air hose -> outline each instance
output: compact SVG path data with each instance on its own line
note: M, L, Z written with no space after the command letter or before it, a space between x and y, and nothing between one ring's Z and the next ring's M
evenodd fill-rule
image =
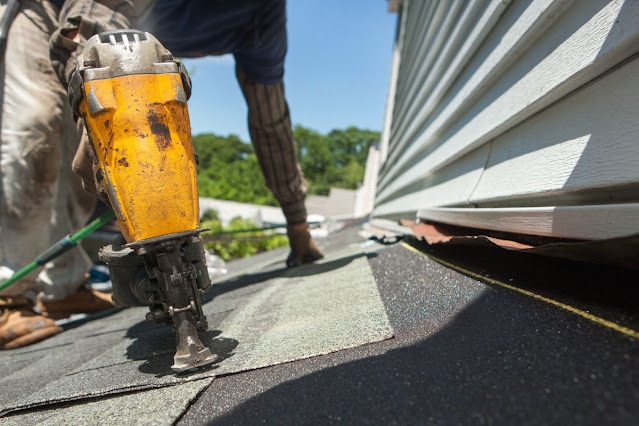
M42 253L33 261L23 268L14 273L9 279L0 283L0 291L4 290L38 267L43 265L52 260L76 246L78 242L101 227L116 216L113 211L108 211L77 232L66 236L51 246Z

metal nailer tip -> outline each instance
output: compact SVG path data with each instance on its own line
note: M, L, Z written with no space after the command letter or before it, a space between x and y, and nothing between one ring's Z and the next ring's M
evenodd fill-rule
M178 348L174 358L174 363L171 368L177 372L183 372L213 363L218 360L218 356L210 352L209 348L205 347L197 335L197 331L194 325L188 321L183 321L177 331L178 343Z

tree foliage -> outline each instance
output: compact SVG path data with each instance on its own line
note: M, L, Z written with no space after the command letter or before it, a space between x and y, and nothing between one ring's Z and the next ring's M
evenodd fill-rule
M244 142L234 135L223 137L211 134L204 134L193 137L194 148L199 160L198 171L198 182L199 192L201 196L234 201L266 205L277 205L275 198L266 187L255 154L251 145Z
M298 125L294 127L294 137L297 143L299 161L309 184L309 193L326 195L331 187L355 189L363 179L366 160L370 144L379 139L379 133L371 130L362 130L355 127L334 130L325 135L314 130ZM211 134L203 134L193 137L194 146L199 159L198 176L200 195L213 198L267 205L277 205L276 200L266 187L252 146L244 142L234 135L223 137Z
M313 130L297 125L294 129L294 135L298 148L298 158L303 171L309 183L309 193L327 195L331 187L354 189L363 181L366 160L370 145L379 140L379 132L359 129L355 127L350 127L346 129L336 129L325 135Z

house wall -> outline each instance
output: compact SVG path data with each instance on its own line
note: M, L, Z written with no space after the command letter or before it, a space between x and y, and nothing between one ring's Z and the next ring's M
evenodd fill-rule
M598 0L465 1L406 0L393 5L399 12L393 68L397 74L391 79L382 146L383 161L377 186L374 217L380 219L417 218L467 226L558 237L597 239L634 234L639 228L639 0L602 1Z

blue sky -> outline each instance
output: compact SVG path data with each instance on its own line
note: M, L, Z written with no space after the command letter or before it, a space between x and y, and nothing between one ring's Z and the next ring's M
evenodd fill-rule
M386 0L288 0L288 27L289 47L285 68L285 87L293 122L325 133L335 128L344 128L352 125L375 130L381 130L385 104L396 19L396 14L388 13ZM237 134L245 141L249 140L246 118L247 114L246 106L234 74L234 60L230 55L183 61L192 72L193 92L189 105L193 135L210 132L222 135Z

